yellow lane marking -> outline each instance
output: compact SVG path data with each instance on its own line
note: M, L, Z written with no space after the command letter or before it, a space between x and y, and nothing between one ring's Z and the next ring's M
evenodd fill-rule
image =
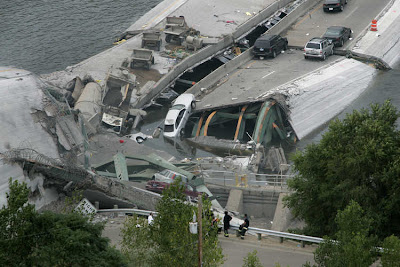
M309 16L310 16L315 12L320 9L323 5L324 4L320 4L320 5L313 10L313 11L308 14L308 16L306 15L304 15L303 19L302 19L297 23L294 25L294 29L295 28L303 22L304 22L305 19L309 18Z
M159 17L174 5L181 0L177 0L173 2L173 3L163 10L162 11L162 12L155 17L144 25L143 24L142 28L147 26L147 25L152 23L153 21Z
M250 66L256 63L256 61L254 61L250 63L245 67L241 69L237 69L239 70L237 71L230 76L229 78L231 78L239 74L243 69L247 69L251 67Z
M0 70L0 72L12 71L13 70L19 70L17 69L6 69L4 70Z

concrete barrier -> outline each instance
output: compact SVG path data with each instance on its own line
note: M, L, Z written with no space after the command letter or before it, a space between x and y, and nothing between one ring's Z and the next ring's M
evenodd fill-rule
M275 2L262 11L257 15L248 20L247 22L239 26L235 32L233 34L234 40L239 39L244 36L251 32L253 29L255 27L262 23L268 18L272 15L278 10L290 3L293 0L281 0Z
M214 45L207 46L196 53L188 57L173 67L171 71L170 71L159 80L148 94L141 96L141 97L133 108L141 108L171 84L181 75L186 71L193 68L198 65L216 55L217 53L233 44L235 40L253 30L253 28L264 21L282 7L289 3L292 0L278 0L247 21L239 26L235 32L231 35L227 35Z
M252 52L252 48L247 50L238 56L218 68L198 82L193 86L189 89L188 88L187 93L191 93L197 96L201 94L201 88L208 88L212 86L216 83L224 76L235 69L239 66L247 62L253 58Z
M235 211L239 213L243 213L243 191L241 190L235 189L231 189L229 195L228 201L227 202L226 209L230 211Z
M307 12L313 7L321 1L322 0L308 0L303 3L293 10L276 24L271 28L268 31L269 34L280 34L289 28L298 18L302 16Z
M136 205L141 209L151 210L155 210L157 202L161 199L160 195L152 192L135 187L129 185L116 179L110 179L106 177L97 176L93 178L94 182L89 189L97 190L106 194L110 196L118 198L125 201L128 201Z

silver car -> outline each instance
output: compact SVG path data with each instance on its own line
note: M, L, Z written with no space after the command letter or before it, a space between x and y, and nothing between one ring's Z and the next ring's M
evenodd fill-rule
M304 51L304 55L305 59L312 58L319 58L323 60L325 60L327 56L332 55L333 53L333 49L334 45L333 45L332 41L326 38L312 38L305 46Z

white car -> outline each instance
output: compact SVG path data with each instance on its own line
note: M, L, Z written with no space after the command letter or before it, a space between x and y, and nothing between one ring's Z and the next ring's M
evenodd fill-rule
M174 102L172 107L169 110L166 116L164 124L164 131L163 135L168 138L173 138L179 136L183 136L184 132L184 127L189 117L196 105L195 98L193 94L181 94Z

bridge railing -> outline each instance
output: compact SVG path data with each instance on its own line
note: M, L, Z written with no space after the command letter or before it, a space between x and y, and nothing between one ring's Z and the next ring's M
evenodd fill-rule
M205 170L200 170L200 175L204 180L205 182L218 184L226 186L226 185L243 186L252 185L273 187L274 189L278 189L282 190L287 188L287 180L293 177L293 175L277 174L264 174L250 173L246 173L239 171L212 170L211 169Z

